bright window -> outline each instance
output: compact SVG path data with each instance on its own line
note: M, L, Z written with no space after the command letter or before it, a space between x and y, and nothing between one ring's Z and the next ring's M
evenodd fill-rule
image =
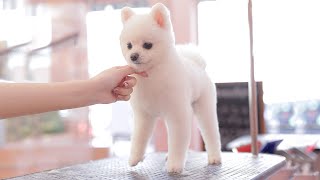
M260 0L255 0L253 4L254 49L256 73L256 80L263 80L265 102L269 103L312 99L320 97L320 84L318 83L320 59L320 1L316 0L270 0L266 1ZM208 64L208 70L215 79L220 82L248 81L249 64L249 39L247 7L248 0L219 0L215 1L206 1L200 2L198 8L199 16L199 45L203 52Z
M255 76L257 81L263 81L263 85L265 109L264 116L268 133L319 133L320 127L320 85L319 81L320 49L320 0L253 0L253 27L255 67ZM199 45L207 61L208 66L207 69L211 76L218 82L226 82L249 81L249 40L248 17L248 0L218 0L216 1L206 1L200 2L198 6L199 17Z

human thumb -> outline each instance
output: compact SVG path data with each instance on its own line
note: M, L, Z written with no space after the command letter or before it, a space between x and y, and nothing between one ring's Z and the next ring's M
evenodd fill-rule
M126 66L122 66L116 67L118 71L119 75L123 77L124 76L130 75L136 73L134 69L131 67L127 65Z

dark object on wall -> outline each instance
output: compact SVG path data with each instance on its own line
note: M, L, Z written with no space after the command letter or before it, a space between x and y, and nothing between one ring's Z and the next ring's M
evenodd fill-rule
M260 153L266 153L273 154L275 153L278 146L283 140L281 139L282 140L278 140L267 142L261 150Z
M217 91L217 111L221 136L222 149L226 150L227 143L241 136L250 134L250 124L249 111L248 88L248 82L233 82L231 83L216 83ZM257 82L257 91L258 119L259 133L264 133L265 130L264 125L263 111L264 113L263 95L262 82Z

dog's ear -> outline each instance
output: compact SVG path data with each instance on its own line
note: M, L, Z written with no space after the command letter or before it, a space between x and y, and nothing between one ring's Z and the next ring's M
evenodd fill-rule
M166 6L161 3L156 3L152 8L150 13L154 19L161 28L168 28L169 25L170 27L170 15L169 11Z
M122 23L125 24L125 23L131 16L135 14L133 10L129 7L124 7L123 9L122 7L121 13Z

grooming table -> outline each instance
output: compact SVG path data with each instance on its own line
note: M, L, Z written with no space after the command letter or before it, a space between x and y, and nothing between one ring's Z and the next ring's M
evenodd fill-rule
M252 156L252 154L246 153L239 153L223 152L222 157L223 161L221 165L207 165L207 157L206 153L200 152L189 152L185 170L182 174L175 174L169 175L165 170L166 153L155 153L147 154L145 160L137 165L136 167L129 167L126 158L115 158L99 160L58 169L51 170L23 176L19 177L11 178L13 180L33 180L42 179L49 180L62 179L66 180L71 179L83 180L92 179L135 179L139 180L154 179L177 179L196 180L219 179L237 179L235 180L263 179L273 174L285 165L285 158L281 156L275 155L259 154L258 158Z

